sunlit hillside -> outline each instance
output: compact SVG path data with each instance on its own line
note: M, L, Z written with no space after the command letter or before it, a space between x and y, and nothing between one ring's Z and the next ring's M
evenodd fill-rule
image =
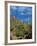
M14 39L12 40L19 39L31 39L32 37L32 25L24 22L20 22L22 21L17 19L16 18L15 16L11 16L10 19L10 33L11 31L10 35L11 34L10 38L11 40ZM30 20L30 22L31 22L31 21Z

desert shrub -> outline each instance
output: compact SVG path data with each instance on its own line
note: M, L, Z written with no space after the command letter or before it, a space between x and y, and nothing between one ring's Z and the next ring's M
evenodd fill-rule
M16 36L18 37L20 37L18 36L23 37L24 33L24 29L23 31L24 27L23 25L19 25L17 29L16 30Z
M33 32L29 31L24 33L25 39L31 39L32 37L32 33Z

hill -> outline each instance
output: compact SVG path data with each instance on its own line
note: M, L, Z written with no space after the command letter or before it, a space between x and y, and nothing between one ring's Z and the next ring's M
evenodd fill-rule
M24 22L24 23L17 19L16 18L15 16L10 16L10 29L12 36L11 35L12 39L16 40L14 39L31 39L32 37L32 25L28 24Z

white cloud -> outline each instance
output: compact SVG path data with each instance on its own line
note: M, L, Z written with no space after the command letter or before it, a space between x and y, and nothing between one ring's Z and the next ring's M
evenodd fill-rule
M14 10L18 9L14 6L11 8Z
M26 10L26 7L19 7L18 10L19 12L24 11L25 8Z
M20 13L22 15L26 15L24 13Z
M33 13L31 12L27 12L28 15L31 15Z
M32 8L27 8L28 11L32 11Z

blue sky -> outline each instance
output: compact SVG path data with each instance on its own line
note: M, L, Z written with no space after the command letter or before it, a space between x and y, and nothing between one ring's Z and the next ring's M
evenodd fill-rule
M32 7L28 7L22 6L10 6L10 16L16 16L16 20L17 19L27 22L31 19L32 19Z

